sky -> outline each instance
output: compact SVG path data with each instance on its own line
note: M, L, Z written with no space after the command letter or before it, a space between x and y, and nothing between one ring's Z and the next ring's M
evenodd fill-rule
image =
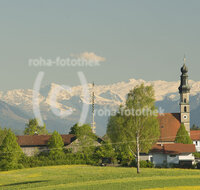
M132 78L137 79L143 79L148 81L157 80L175 81L179 80L180 74L180 67L182 66L184 53L186 56L190 79L199 81L200 59L200 0L170 0L166 1L162 0L83 0L42 0L36 0L32 1L22 0L15 1L9 0L1 1L0 6L0 90L6 90L24 88L22 89L32 88L38 74L41 71L45 73L44 79L42 85L53 83L69 85L80 85L80 81L77 74L79 71L83 72L88 82L94 81L97 84L110 84L123 81L127 81ZM35 60L40 58L54 60L59 57L64 59L84 56L82 55L95 56L101 61L100 64L92 67L68 66L63 67L59 66L43 66L41 67L30 65L30 60Z

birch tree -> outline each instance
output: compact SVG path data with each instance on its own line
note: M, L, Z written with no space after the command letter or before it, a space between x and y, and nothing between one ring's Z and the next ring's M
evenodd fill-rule
M107 134L113 142L124 147L123 149L132 153L135 157L137 161L137 173L140 173L140 153L148 153L152 146L158 139L160 135L159 124L157 117L158 112L155 106L155 102L154 91L153 86L146 86L142 85L136 87L128 93L125 105L120 107L118 112L115 116L111 116L109 120L107 130Z

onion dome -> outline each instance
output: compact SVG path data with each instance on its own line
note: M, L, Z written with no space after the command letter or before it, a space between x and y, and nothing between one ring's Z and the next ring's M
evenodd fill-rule
M188 72L188 69L185 64L181 67L181 72L184 74Z

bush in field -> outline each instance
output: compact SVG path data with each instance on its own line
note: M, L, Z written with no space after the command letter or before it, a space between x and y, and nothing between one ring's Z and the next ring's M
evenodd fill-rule
M113 164L116 160L116 158L117 156L114 148L109 140L105 141L103 141L101 142L101 146L98 146L95 151L95 155L97 160L102 164L103 163L107 164L111 164L111 163Z
M147 160L148 161L142 160L141 159L140 164L141 168L153 168L154 167L153 163ZM133 161L130 166L135 167L137 167L137 163L136 160L133 160Z
M200 170L200 162L199 162L196 164L198 170L199 168Z
M93 160L87 160L86 162L85 155L77 153L66 153L68 154L63 154L63 157L57 158L56 159L46 155L47 156L42 155L29 157L25 155L22 156L19 162L20 163L26 168L38 167L43 166L60 165L64 165L87 164L94 165Z

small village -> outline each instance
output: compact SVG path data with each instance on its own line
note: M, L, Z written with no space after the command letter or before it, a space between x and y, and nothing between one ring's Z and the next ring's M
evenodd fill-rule
M190 103L189 99L190 91L190 87L188 81L188 69L184 60L184 64L181 69L181 75L179 91L180 97L180 113L162 113L155 117L158 121L159 128L158 135L149 135L145 136L145 139L150 145L143 145L142 139L137 142L137 133L131 132L127 135L133 135L134 142L129 138L123 141L117 133L116 131L110 132L109 126L113 130L117 130L117 124L110 126L113 118L111 117L108 124L107 134L102 137L97 136L95 133L94 126L90 126L89 124L75 124L71 129L70 134L60 134L56 131L52 134L49 135L45 127L39 126L37 119L30 119L24 132L26 134L22 136L16 136L16 143L13 138L11 142L7 142L12 139L7 139L11 131L7 131L8 134L4 136L5 140L2 140L0 155L3 165L0 167L7 167L3 160L7 161L7 155L14 154L17 149L15 151L14 147L19 146L20 151L24 154L25 158L22 159L28 160L31 158L37 158L36 160L45 159L40 156L46 156L49 160L53 159L55 165L57 160L73 164L78 162L88 164L104 166L110 165L115 166L134 166L134 160L136 164L138 159L144 167L177 168L199 168L200 143L200 130L190 130ZM132 145L137 147L132 149L133 153L131 157L127 156L129 151L124 152L125 159L121 155L120 149L123 147L128 147ZM13 150L8 148L8 144L13 143ZM147 124L148 128L153 131L153 128ZM140 148L138 153L138 147L141 143L140 147L144 146L144 148ZM15 160L15 168L17 164L17 160ZM11 166L8 163L7 170ZM155 120L152 125L156 125ZM120 143L116 146L114 143ZM144 86L137 88L145 88ZM156 119L150 117L151 120ZM134 129L134 121L132 124ZM142 126L138 126L139 130ZM119 138L119 141L114 140ZM20 157L18 161L20 163ZM94 125L95 121L92 122ZM73 156L74 158L70 160ZM77 162L77 157L79 157Z
M0 21L1 27L0 34L0 143L0 190L200 190L200 81L199 77L200 43L200 0L189 1L183 0L164 1L156 0L75 0L41 0L28 1L24 0L13 1L7 0L0 0Z

